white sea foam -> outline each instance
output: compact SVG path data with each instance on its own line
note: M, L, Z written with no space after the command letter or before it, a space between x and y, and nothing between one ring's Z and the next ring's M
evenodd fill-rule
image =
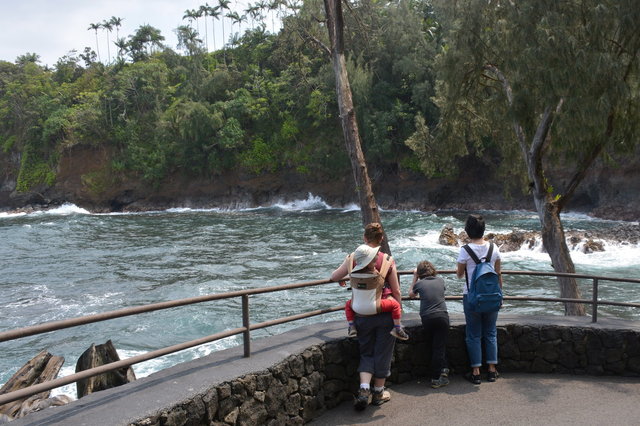
M343 207L344 212L347 212L360 211L360 207L354 203L352 203L347 205Z
M38 214L66 216L74 214L92 214L85 209L79 207L74 204L66 203L61 206L56 208L41 211L32 213L35 215Z
M204 213L217 212L223 212L226 210L219 208L194 208L184 207L180 207L178 208L171 208L166 210L167 213L191 213L200 212Z
M14 213L6 212L0 212L0 218L11 218L25 216L28 214L25 212L18 212Z
M286 203L274 203L271 207L281 208L279 209L290 211L315 211L319 210L332 209L332 207L325 202L321 197L313 195L312 193L308 193L307 199L303 200L296 200Z

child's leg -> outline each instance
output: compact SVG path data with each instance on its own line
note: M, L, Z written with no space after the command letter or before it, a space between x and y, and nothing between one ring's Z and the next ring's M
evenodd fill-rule
M409 339L409 336L404 329L401 324L401 315L402 313L401 306L398 301L391 297L381 300L380 307L383 312L391 312L392 318L394 323L394 327L390 334L397 338L401 340L405 340Z
M380 307L382 312L391 312L393 321L394 321L394 325L399 326L401 325L401 318L402 312L401 305L393 297L389 297L380 301Z
M357 332L354 321L355 321L355 312L352 308L352 302L353 301L349 300L345 303L345 313L348 323L348 336L353 337L357 336Z
M351 306L352 300L348 300L345 305L345 312L346 318L349 323L349 325L353 325L353 323L355 319L355 312L352 308Z

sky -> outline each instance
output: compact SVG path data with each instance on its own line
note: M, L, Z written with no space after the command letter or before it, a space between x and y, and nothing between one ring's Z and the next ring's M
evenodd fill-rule
M81 54L87 45L96 51L95 31L88 29L90 24L103 22L114 16L122 19L119 35L126 38L142 25L148 24L160 30L165 39L164 44L177 51L177 40L174 30L181 25L187 25L190 21L182 19L187 9L197 9L208 1L211 6L218 5L218 0L12 0L0 0L0 60L15 62L17 57L26 53L35 53L40 56L40 64L53 66L59 58L74 50ZM98 30L98 41L102 63L107 61L107 31ZM230 8L241 14L253 0L231 0ZM113 59L116 49L112 42L117 38L115 29L109 34L111 58ZM216 46L220 48L222 37L222 28L219 20L216 29ZM207 22L209 33L209 50L213 51L213 40L211 32L211 17ZM199 28L202 39L205 32L203 19L199 19ZM228 39L230 29L230 20L225 20L225 34ZM249 21L244 27L252 26ZM233 32L237 32L236 25Z

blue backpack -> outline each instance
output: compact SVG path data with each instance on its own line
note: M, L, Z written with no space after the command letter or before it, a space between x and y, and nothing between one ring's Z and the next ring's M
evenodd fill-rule
M468 245L464 245L463 247L476 264L470 283L465 270L465 275L468 290L467 297L468 304L472 311L481 313L492 312L497 312L501 307L503 298L503 294L500 286L499 277L494 268L490 262L493 251L493 243L490 243L489 249L484 262L480 260L472 249Z

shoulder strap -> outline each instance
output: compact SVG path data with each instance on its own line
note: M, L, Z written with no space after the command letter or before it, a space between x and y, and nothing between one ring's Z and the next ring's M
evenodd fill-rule
M494 243L490 242L490 245L487 253L485 262L490 263L491 263L491 259L493 251L493 244Z
M379 273L383 278L386 278L386 274L387 275L392 264L393 259L391 255L386 254L382 254L384 255L381 267Z
M467 252L469 255L474 261L477 264L481 263L480 259L477 256L474 251L470 248L468 244L466 244L462 246Z

